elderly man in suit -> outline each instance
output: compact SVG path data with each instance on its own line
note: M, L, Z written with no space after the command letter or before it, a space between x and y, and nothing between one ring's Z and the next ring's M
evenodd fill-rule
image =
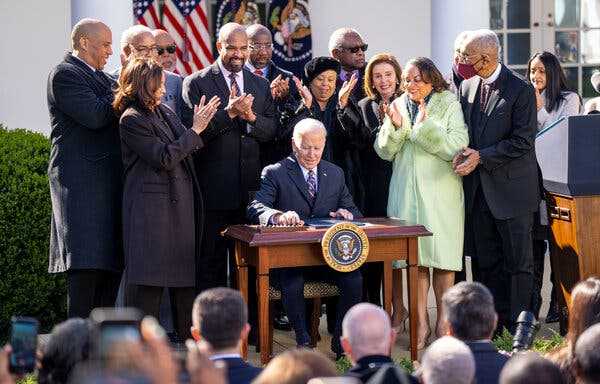
M468 130L470 147L459 152L452 162L456 173L463 177L466 212L470 225L465 232L471 232L475 252L472 261L474 279L486 285L494 296L499 319L499 330L503 327L514 330L515 321L521 311L530 309L533 291L532 218L539 205L538 172L534 143L537 130L535 95L531 85L499 62L499 43L497 35L489 30L478 30L469 34L460 48L460 59L457 70L464 79L460 86L459 96Z
M165 93L162 98L162 104L169 106L181 120L183 110L185 107L182 96L182 86L183 78L178 74L173 72L175 68L176 58L176 46L173 38L165 31L160 29L151 30L155 41L157 53L157 60L164 70L165 78Z
M155 39L157 50L158 59L157 59L165 71L174 72L176 71L177 56L176 52L177 48L175 41L171 35L167 31L160 29L156 29L152 31L152 33Z
M221 361L225 363L227 368L227 383L232 384L250 384L254 378L260 374L261 368L256 367L244 361L239 353L242 342L247 338L250 328L248 321L248 311L247 306L239 291L223 287L206 290L196 297L192 313L192 327L191 332L194 339L198 342L207 342L210 354L209 359L213 361Z
M265 167L262 174L260 191L256 194L255 199L248 207L247 212L249 220L264 225L303 225L305 220L313 218L334 217L351 220L362 215L355 205L344 181L343 171L337 166L321 159L326 139L326 129L319 120L308 118L297 123L293 132L292 143L293 155L275 164ZM278 276L273 279L281 287L282 301L296 335L297 346L308 346L309 336L306 328L305 309L303 294L304 279L315 280L332 281L337 284L341 291L331 349L340 357L342 352L339 339L341 334L341 323L346 311L361 300L362 278L358 270L347 273L337 272L324 268L286 268L279 270Z
M246 64L246 68L255 74L264 78L270 82L271 93L275 103L278 114L278 122L280 119L281 114L291 110L296 110L299 106L300 98L294 82L292 73L277 66L272 60L273 48L271 31L261 24L253 24L246 29L249 41L249 56ZM278 140L282 127L278 126L277 134L273 141L261 145L261 165L265 166L283 159L289 155L289 140Z
M491 340L495 330L498 318L494 306L494 300L489 290L482 283L472 282L460 282L448 290L442 297L443 319L448 334L459 339L467 344L474 356L476 369L475 375L477 383L498 383L500 372L509 358L508 354L500 353L494 345Z
M227 253L233 246L232 242L223 238L220 234L227 226L245 221L245 209L251 194L258 189L260 181L260 144L272 140L276 132L275 109L268 82L244 68L248 54L248 39L244 27L235 23L227 23L220 29L217 44L219 57L212 65L185 78L183 85L183 97L187 105L183 121L189 127L192 106L197 104L203 95L209 98L218 96L225 108L218 111L210 125L202 135L205 146L195 157L197 171L203 191L206 209L204 226L202 255L197 264L197 290L227 285Z
M370 303L360 303L350 308L343 319L341 344L346 355L354 366L344 375L357 378L363 383L368 382L382 367L394 364L391 355L397 334L392 328L390 319L387 313L380 307ZM419 383L416 379L400 369L399 374L403 376L401 382Z
M49 273L67 272L68 317L87 317L92 308L114 305L123 266L123 258L121 226L122 168L118 122L112 107L114 81L102 71L111 53L112 33L103 22L91 19L83 19L74 26L71 36L73 51L66 54L64 60L51 71L48 79L47 94L51 125L51 151L48 172L52 206L49 265Z
M353 74L359 86L353 87L350 91L357 102L366 96L362 87L366 62L365 53L368 47L359 32L351 28L339 28L331 34L328 45L330 56L339 61L341 65L341 70L339 74L337 83L338 88L342 86L344 82L350 82Z

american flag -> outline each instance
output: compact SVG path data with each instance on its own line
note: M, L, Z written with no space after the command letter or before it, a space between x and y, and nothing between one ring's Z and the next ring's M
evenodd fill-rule
M207 15L208 0L165 0L163 8L163 27L175 39L177 46L177 72L185 76L201 69L211 64L213 61Z
M148 26L148 27L153 29L162 28L159 16L158 0L133 0L133 8L134 18L137 23Z

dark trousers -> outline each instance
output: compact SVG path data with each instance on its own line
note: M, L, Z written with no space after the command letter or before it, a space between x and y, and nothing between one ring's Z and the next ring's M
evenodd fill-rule
M195 297L195 289L192 287L169 287L170 300L174 327L180 339L184 340L191 337L190 328L192 324L191 319L192 308ZM125 289L125 305L138 308L143 311L146 315L150 315L158 319L160 312L160 307L162 299L164 287L128 284Z
M363 301L371 303L378 306L381 306L381 290L383 271L383 263L376 262L378 263L366 263L360 268L363 279Z
M354 305L362 301L362 276L359 270L346 273L338 272L326 267L312 267L308 268L281 268L273 272L273 285L281 290L283 307L295 332L297 345L307 345L310 341L306 319L306 309L303 291L304 281L319 281L335 283L340 291L337 306L335 327L332 340L332 350L337 353L341 353L341 347L339 339L341 335L341 323L346 312Z
M533 249L534 271L534 290L532 300L532 311L539 319L539 313L542 303L542 297L541 292L543 283L544 263L545 255L547 247L546 240L536 239L533 242Z
M207 210L204 217L203 234L200 257L196 261L196 289L198 293L211 288L227 286L228 264L228 253L233 258L234 246L233 241L222 236L221 232L226 229L229 225L240 224L245 221L244 210L240 209L237 210ZM233 266L234 260L230 259L230 266Z
M476 195L473 209L471 213L473 221L473 236L475 251L473 274L474 280L482 283L488 287L493 295L499 319L498 324L498 331L505 327L512 332L517 318L521 311L531 309L533 290L534 286L533 275L532 233L533 215L529 213L503 220L494 218L480 188Z
M102 270L67 270L68 316L70 318L75 317L88 318L92 309L99 307L114 307L121 278L121 273L117 272Z

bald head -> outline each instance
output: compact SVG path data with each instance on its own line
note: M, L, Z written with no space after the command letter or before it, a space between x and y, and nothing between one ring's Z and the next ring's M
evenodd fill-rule
M384 355L389 356L391 351L391 346L394 339L389 317L383 309L370 303L361 303L352 307L346 314L342 323L342 335L343 345L347 344L345 350L350 357L355 362L363 357L371 355Z
M498 37L493 31L486 29L479 29L481 30L472 31L465 36L462 42L462 47L471 50L480 54L484 54L497 61L499 57L500 44Z
M421 364L422 379L424 384L471 384L475 376L475 364L473 354L467 345L454 337L449 336L445 336L440 338L430 345L422 357Z
M112 34L108 26L96 19L85 18L76 23L72 31L71 35L73 55L79 58L95 69L99 70L103 69L108 59L112 53Z

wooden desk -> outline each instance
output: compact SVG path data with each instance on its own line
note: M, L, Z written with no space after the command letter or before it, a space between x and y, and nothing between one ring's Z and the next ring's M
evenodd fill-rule
M238 286L244 298L248 303L248 266L256 267L257 281L259 341L261 363L266 364L271 356L271 346L269 338L269 270L273 268L315 266L326 265L323 259L320 242L327 229L317 229L304 231L260 233L250 226L244 225L237 225L227 228L224 235L235 240L235 256ZM406 260L408 265L408 287L411 360L417 360L417 311L418 237L432 235L423 225L408 224L404 221L385 218L366 218L362 220L375 225L362 227L369 238L369 253L367 262L383 262L383 296L384 308L391 317L392 277L392 260ZM247 352L247 344L244 344L242 353L245 359Z

